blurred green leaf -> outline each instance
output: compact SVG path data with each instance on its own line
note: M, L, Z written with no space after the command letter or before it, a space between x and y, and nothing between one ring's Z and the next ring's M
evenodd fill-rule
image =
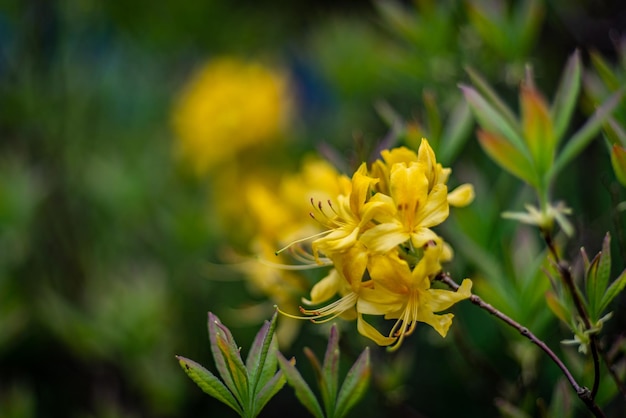
M531 84L527 83L521 86L520 93L521 109L522 119L521 124L524 134L524 138L532 156L536 171L541 174L545 173L550 166L554 156L557 140L554 134L551 116L547 104L541 95Z
M524 155L517 150L514 146L497 134L482 130L478 130L477 134L479 142L484 151L498 164L505 170L531 185L537 186L537 182L531 165Z
M566 304L562 302L560 298L552 291L548 291L545 296L546 298L546 302L550 310L562 321L569 326L572 315Z
M592 50L590 53L591 61L597 73L609 91L616 91L622 87L622 85L619 79L606 61L598 51Z
M557 175L560 171L584 149L599 131L612 112L619 103L623 95L623 91L621 90L615 93L600 106L587 122L570 138L556 158L555 162L547 174L547 178L550 179Z
M465 101L459 100L451 111L447 121L443 129L441 141L444 145L439 148L438 158L442 161L443 164L450 165L454 160L469 137L472 126L473 118L469 107Z
M609 142L613 145L620 145L624 148L626 148L626 131L622 125L618 123L614 117L609 117L606 124L604 126L604 131Z
M572 418L574 409L572 406L572 399L571 390L567 381L562 377L556 384L552 396L548 412L546 418Z
M616 144L614 144L611 149L611 155L610 153L611 163L616 177L621 184L626 188L626 148Z
M580 55L579 51L575 51L569 59L565 67L550 110L554 124L554 134L557 141L560 141L569 126L573 112L576 106L581 84L581 70Z
M485 98L489 102L491 103L503 118L507 121L510 126L515 126L519 123L515 115L509 107L499 96L481 75L471 67L466 67L465 69L472 83Z
M524 410L508 401L504 399L496 399L494 403L503 418L531 418L531 416L524 411Z
M500 135L513 145L515 149L524 156L528 156L528 150L521 135L518 131L517 126L510 123L505 116L501 113L499 109L495 107L490 103L473 88L465 85L459 85L476 118L483 129Z

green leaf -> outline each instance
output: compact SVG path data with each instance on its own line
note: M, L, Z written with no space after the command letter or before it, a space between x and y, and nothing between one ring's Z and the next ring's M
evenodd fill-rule
M559 154L547 175L548 180L552 178L557 174L586 147L598 132L611 113L619 103L622 97L624 91L620 90L607 99L603 105L598 108L591 117L570 139Z
M518 126L518 121L515 115L506 104L491 87L486 80L470 67L466 67L465 69L469 76L473 84L483 95L488 102L490 102L499 113L505 119L510 126Z
M217 336L218 328L217 323L221 324L219 318L210 311L208 314L208 327L211 350L217 370L226 385L238 398L239 402L243 403L243 401L240 397L235 384L228 369L227 363L222 351L218 348Z
M591 261L585 275L587 302L589 307L591 317L593 321L597 320L596 305L595 305L598 294L599 293L597 283L598 271L599 263L601 258L602 252L599 252ZM602 292L606 289L603 289L599 292Z
M609 141L612 145L620 145L624 148L626 148L626 131L619 122L616 121L614 117L609 117L607 121L603 127L605 135Z
M482 38L483 42L493 48L499 53L508 57L509 48L507 48L508 40L506 34L503 30L506 25L501 7L496 4L489 5L486 3L481 4L478 2L465 2L467 14L472 27Z
M612 146L610 158L612 166L614 170L616 177L621 184L626 187L626 148L616 144Z
M539 27L541 26L545 12L545 8L544 3L540 0L527 0L529 1L518 2L519 12L514 14L515 20L520 29L514 38L517 42L517 48L519 52L518 56L522 56L522 54L526 54L530 47L533 45L536 38L539 33Z
M621 85L619 78L615 74L606 61L598 51L591 51L590 53L591 61L597 73L609 91L615 91L619 89Z
M548 291L545 295L547 305L552 312L562 321L569 326L570 325L569 320L570 322L571 315L570 311L567 306L553 291Z
M583 262L583 266L585 274L589 270L590 264L590 262L588 256L584 247L581 247L580 252L581 250L581 255Z
M254 416L259 415L262 410L271 398L279 392L283 387L286 382L286 378L284 372L280 369L262 388L259 393L255 395L255 407Z
M320 388L327 417L333 416L332 411L334 411L337 398L339 363L339 357L340 353L338 345L338 341L339 339L336 325L333 324L330 330L330 334L326 351L322 367L322 378L320 382Z
M209 325L211 342L211 348L217 360L215 361L221 376L242 405L249 405L248 373L245 366L241 358L240 352L229 329L221 323L218 317L209 312ZM224 369L220 371L220 366ZM229 386L230 383L234 387Z
M596 284L595 299L593 303L594 308L598 308L601 303L602 297L601 297L607 288L609 282L611 270L610 238L608 231L604 238L600 257L598 265L596 280ZM593 320L598 320L602 313L599 309L596 313L598 315Z
M423 93L424 108L426 112L426 118L428 129L428 135L436 142L432 145L436 151L440 149L440 145L439 141L441 137L442 130L441 115L437 106L435 94L431 91L425 90Z
M485 152L499 165L504 169L527 183L537 187L538 185L532 166L525 156L520 152L511 144L500 136L494 133L481 130L477 132L479 143Z
M554 124L554 133L557 140L557 144L565 133L569 124L574 110L576 106L581 84L581 71L580 54L577 49L569 59L563 72L551 109L551 113Z
M444 130L442 134L441 143L439 150L438 159L446 166L450 166L465 142L469 137L469 133L472 127L473 118L468 105L464 100L460 100L452 110L446 122Z
M501 135L505 138L523 155L527 158L529 157L529 152L518 129L517 124L512 125L500 111L492 105L472 87L459 85L468 103L480 125L484 130L496 133Z
M258 388L263 387L274 374L277 366L276 353L275 355L276 347L272 348L272 343L276 326L277 312L275 312L270 321L266 321L258 332L247 356L246 363L247 373L250 379L250 388L254 397Z
M415 20L412 18L411 14L407 12L407 8L402 5L398 2L392 1L375 1L374 5L382 19L398 32L405 35L410 39L414 39L416 30Z
M532 156L536 170L540 173L545 173L551 164L553 159L557 141L554 132L550 113L547 105L544 99L538 91L530 84L526 84L521 87L520 92L520 96L522 120L522 126L524 134L524 138Z
M315 355L312 350L305 346L303 350L312 366L318 382L321 382L322 378L322 366L321 364Z
M181 356L176 356L182 368L191 379L206 393L227 405L237 412L240 416L244 414L241 406L233 396L233 395L219 379L209 371L199 364L191 360Z
M620 275L609 287L603 296L598 309L600 312L604 311L614 298L623 290L626 285L626 268Z
M304 380L301 375L295 367L295 360L289 361L279 352L277 354L280 367L285 374L288 384L294 388L296 396L302 405L306 407L309 412L316 418L324 418L324 414L320 405L317 399L308 384Z
M366 347L354 364L348 372L339 392L337 400L337 404L333 418L340 418L345 416L349 411L361 398L364 394L369 383L370 373L371 373L369 347Z

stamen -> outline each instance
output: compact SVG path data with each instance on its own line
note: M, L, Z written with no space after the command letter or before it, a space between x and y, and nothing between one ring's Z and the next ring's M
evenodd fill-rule
M324 266L333 264L331 260L325 257L320 257L316 254L312 254L301 247L297 246L292 248L291 253L292 257L296 260L301 262L305 264L313 263Z
M276 305L274 305L274 308L281 314L285 316L293 319L310 320L311 318L309 317L293 315L286 312L282 310Z
M402 317L398 319L392 328L389 334L390 337L397 338L393 345L388 347L388 351L396 351L401 345L405 337L410 335L416 330L419 305L417 290L410 295Z
M294 265L279 263L272 262L268 260L261 258L257 258L258 262L266 266L278 269L287 270L293 270L295 271L306 270L325 267L332 265L332 263L325 260L321 264L316 262L308 264Z
M278 311L288 317L295 319L305 319L315 323L324 323L332 320L339 316L352 307L353 307L356 302L358 295L352 292L334 302L328 305L318 309L306 309L301 306L299 308L300 312L305 316L292 315L282 311L276 307ZM303 299L304 302L309 302L305 299Z
M275 252L275 255L278 255L291 247L295 245L318 237L323 236L331 232L330 230L327 230L311 236L296 240L290 243L284 247L280 249Z

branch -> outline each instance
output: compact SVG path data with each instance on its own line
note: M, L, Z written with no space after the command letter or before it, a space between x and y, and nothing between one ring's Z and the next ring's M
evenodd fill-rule
M489 304L483 301L479 296L472 294L469 299L475 305L485 310L515 329L545 352L560 369L580 399L581 399L596 418L605 418L605 415L595 402L590 390L583 386L579 385L569 370L557 355L540 339L534 335L531 331ZM447 273L442 272L434 278L444 283L455 291L460 287Z
M569 265L566 261L560 260L559 256L549 231L542 230L542 235L547 245L549 250L553 257L558 271L565 285L572 297L575 306L579 315L582 319L586 329L591 331L592 327L591 322L580 295L574 283L571 273ZM589 345L591 350L594 368L594 380L590 398L595 399L599 388L600 378L600 365L597 342L597 338L595 334L591 334Z

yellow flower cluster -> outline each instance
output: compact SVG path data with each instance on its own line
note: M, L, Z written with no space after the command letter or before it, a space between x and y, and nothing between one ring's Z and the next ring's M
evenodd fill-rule
M215 165L231 158L240 152L256 144L274 140L279 137L287 119L289 104L288 85L286 77L280 72L253 61L246 61L232 57L214 58L198 71L182 91L173 109L172 124L178 140L178 150L185 162L190 163L196 174L204 174Z
M451 170L436 162L435 153L424 138L417 153L403 147L381 152L382 159L376 161L369 170L364 162L350 179L342 175L338 180L340 193L326 200L312 201L315 210L311 214L326 230L312 237L311 249L313 261L322 265L333 264L332 270L311 289L311 298L303 301L308 305L319 305L327 302L339 295L339 299L321 308L299 310L308 318L317 323L340 317L356 319L359 332L382 346L399 347L405 337L413 332L418 321L430 324L442 337L447 334L453 315L437 313L470 296L471 280L465 279L457 292L431 288L431 281L442 270L441 263L452 259L452 249L431 228L440 224L449 216L449 206L465 206L473 200L474 194L472 186L466 183L449 193L446 184ZM390 331L385 336L365 319L365 315L374 315L396 320ZM303 249L299 241L290 247L294 253L303 254Z

